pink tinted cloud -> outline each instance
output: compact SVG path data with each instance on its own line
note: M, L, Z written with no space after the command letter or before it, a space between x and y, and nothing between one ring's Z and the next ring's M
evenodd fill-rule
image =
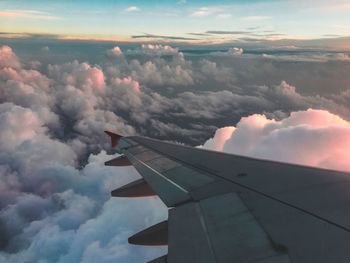
M19 18L39 19L46 20L55 20L59 19L58 17L54 16L52 16L44 12L39 11L35 10L7 10L5 11L0 11L0 16L6 17Z
M10 67L13 68L18 68L20 67L20 63L19 60L15 54L9 46L2 46L0 49L0 68Z
M218 130L213 138L209 140L204 144L204 148L219 150L236 154L280 161L320 167L324 168L350 171L350 122L346 121L338 116L327 111L321 110L308 109L307 111L292 112L290 116L280 121L269 119L264 115L255 114L241 119L236 127L226 127ZM232 132L231 136L226 137L221 135Z
M206 141L204 145L203 144L203 148L208 148L217 151L222 151L223 149L223 147L227 140L229 140L231 137L236 128L234 127L229 127L231 126L222 128L216 130L214 137Z
M107 55L109 56L116 57L121 56L123 53L119 47L117 46L115 46L115 47L107 51Z

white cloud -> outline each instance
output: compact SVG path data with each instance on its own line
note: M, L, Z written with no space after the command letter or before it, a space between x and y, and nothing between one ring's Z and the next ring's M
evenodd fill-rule
M130 12L141 11L139 10L141 9L136 6L131 6L125 9L126 12Z
M196 10L193 12L192 12L191 16L200 17L206 16L218 13L222 13L224 10L224 8L220 6L210 6L208 7L201 7Z
M192 16L200 17L204 16L208 16L210 13L208 9L203 8L200 10L196 11L192 13Z
M226 127L218 130L213 138L207 141L204 145L205 148L223 151L236 154L299 164L314 166L325 168L350 171L350 122L344 120L338 116L327 112L329 111L308 109L307 111L292 112L290 116L280 121L269 119L264 115L257 114L242 118L235 127Z

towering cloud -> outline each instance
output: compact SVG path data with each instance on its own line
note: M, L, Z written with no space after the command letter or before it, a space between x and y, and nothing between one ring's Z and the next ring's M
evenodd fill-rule
M113 57L117 57L122 55L123 54L121 50L118 46L115 46L115 47L107 51L107 55Z
M235 127L226 127L218 130L213 138L207 141L202 147L215 150L222 150L226 152L242 155L294 163L332 169L343 170L350 171L350 122L346 121L338 116L323 110L315 110L309 109L306 111L292 112L290 116L279 121L273 119L269 119L264 115L257 114L242 118Z

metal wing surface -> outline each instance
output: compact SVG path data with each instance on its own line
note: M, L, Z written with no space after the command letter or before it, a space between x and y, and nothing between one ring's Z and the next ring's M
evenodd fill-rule
M144 196L157 195L169 207L167 220L138 233L128 239L130 243L145 245L168 245L168 254L151 262L186 263L253 262L266 263L289 262L350 262L350 173L341 172L257 159L189 147L136 136L124 137L110 133L112 142L123 156L107 162L106 165L133 165L143 178L112 192L112 196Z

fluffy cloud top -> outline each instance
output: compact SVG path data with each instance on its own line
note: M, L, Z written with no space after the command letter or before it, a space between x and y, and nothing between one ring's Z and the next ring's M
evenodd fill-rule
M234 55L239 55L243 53L243 48L242 48L232 47L234 48L229 48L228 53Z
M123 54L121 50L118 46L115 46L115 47L107 51L107 55L114 57L117 57Z
M208 149L221 150L231 153L242 155L281 161L325 168L350 171L350 122L344 120L338 116L327 112L329 111L308 109L307 111L292 112L290 116L280 121L269 119L264 115L257 114L242 118L239 122L236 127L226 127L218 130L213 138L207 141L203 147Z
M153 45L151 44L142 44L142 49L149 50L162 50L170 53L175 52L179 51L178 50L177 48L172 48L171 46L158 44Z
M133 54L152 55L158 55L156 56L168 55L177 54L178 52L178 48L174 48L168 45L154 44L142 44L141 47L141 49L129 50L126 52L129 54Z
M9 46L2 46L0 49L0 68L10 67L14 68L18 68L20 67L20 63L17 57Z

